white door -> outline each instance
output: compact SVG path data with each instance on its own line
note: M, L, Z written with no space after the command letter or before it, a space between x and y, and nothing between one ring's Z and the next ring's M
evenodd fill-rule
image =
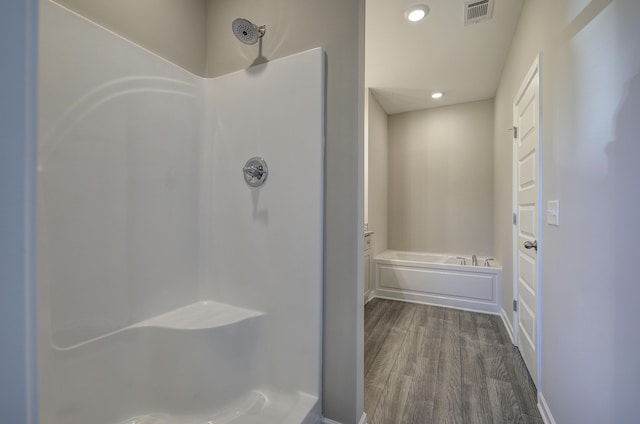
M537 59L527 75L514 101L514 187L515 218L514 233L514 263L515 279L514 296L517 301L515 317L516 323L516 341L534 383L538 386L539 350L539 270L537 244L539 239L540 171L539 80L539 62Z

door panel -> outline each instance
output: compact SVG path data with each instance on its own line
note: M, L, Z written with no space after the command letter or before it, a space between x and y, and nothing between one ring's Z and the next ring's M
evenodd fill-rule
M535 294L536 290L536 270L537 264L526 255L520 255L520 259L518 263L520 275L520 279L522 284L527 286L530 291Z
M523 205L525 206L520 206L518 212L520 220L520 236L531 239L535 239L536 233L536 215L535 208L531 205Z
M536 168L535 157L535 151L530 151L528 155L521 159L519 163L519 188L521 192L535 185L536 176L535 173Z

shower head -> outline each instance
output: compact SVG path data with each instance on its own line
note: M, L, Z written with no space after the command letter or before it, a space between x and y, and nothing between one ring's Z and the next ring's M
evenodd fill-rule
M238 18L233 21L232 25L232 29L235 36L242 42L249 45L255 44L259 39L263 37L266 31L266 26L257 26L250 22L248 19Z

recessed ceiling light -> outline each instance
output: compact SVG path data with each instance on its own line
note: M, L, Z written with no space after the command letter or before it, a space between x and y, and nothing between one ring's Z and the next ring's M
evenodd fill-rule
M439 99L443 97L444 93L440 92L434 92L431 97L434 99Z
M417 22L423 19L429 12L429 7L425 5L416 5L409 8L405 11L405 18L412 22Z

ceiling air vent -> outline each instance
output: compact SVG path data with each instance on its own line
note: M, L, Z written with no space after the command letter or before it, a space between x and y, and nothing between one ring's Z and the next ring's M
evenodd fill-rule
M473 1L465 3L465 26L489 20L491 19L493 11L494 0L482 0L478 1Z

